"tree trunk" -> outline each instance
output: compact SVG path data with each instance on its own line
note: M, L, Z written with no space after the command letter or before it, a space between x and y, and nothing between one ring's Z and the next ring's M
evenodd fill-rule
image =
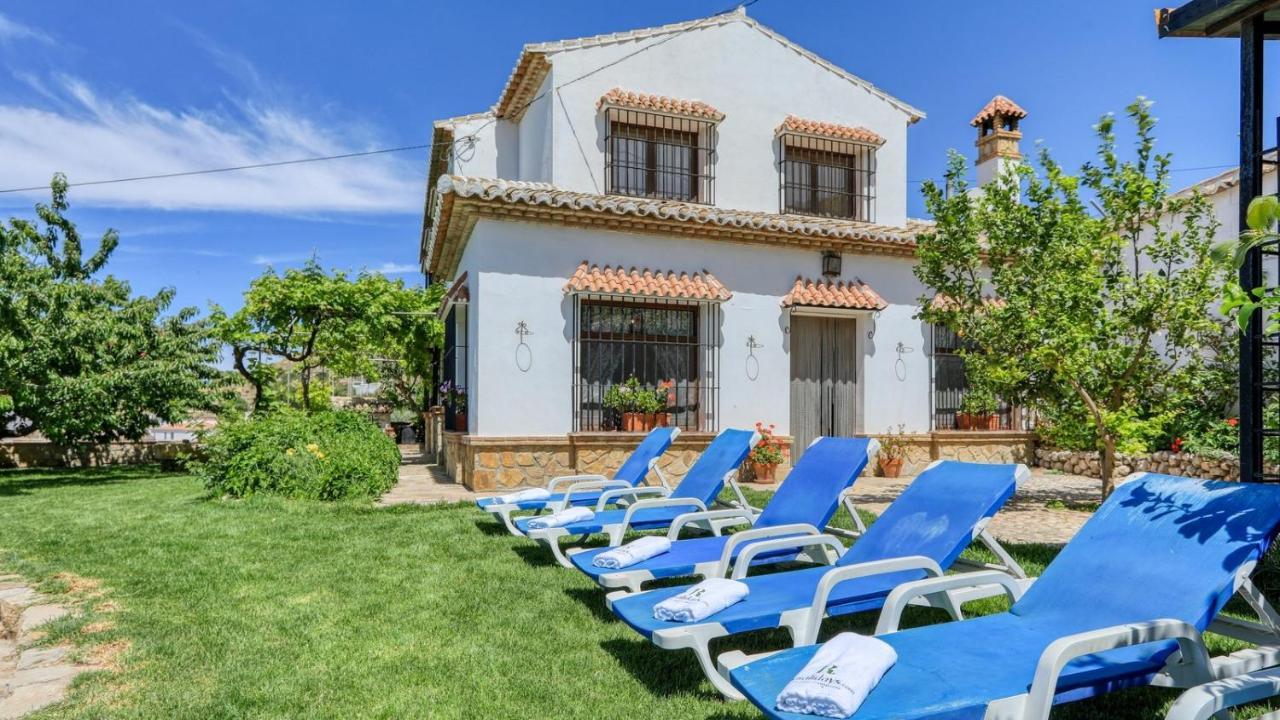
M264 389L261 380L253 373L249 371L245 362L248 349L236 346L233 346L233 364L238 373L242 375L252 386L254 390L254 394L252 412L256 415L261 409L262 401Z
M310 380L311 368L304 364L300 373L301 391L302 405L305 414L311 414L310 395Z
M1105 433L1102 438L1101 469L1102 493L1104 501L1115 489L1114 475L1115 461L1115 439L1110 433Z

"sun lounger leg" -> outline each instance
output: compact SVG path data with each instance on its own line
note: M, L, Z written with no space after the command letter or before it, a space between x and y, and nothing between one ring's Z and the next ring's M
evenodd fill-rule
M513 505L502 505L495 508L497 516L501 519L509 533L514 536L523 537L523 534L516 528L512 515L517 508Z

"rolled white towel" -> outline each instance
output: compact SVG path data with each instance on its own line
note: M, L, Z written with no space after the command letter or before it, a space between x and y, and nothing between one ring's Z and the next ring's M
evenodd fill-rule
M835 718L845 718L854 714L886 672L896 663L897 655L892 647L880 639L851 633L841 633L822 645L807 664L784 688L776 699L776 709L785 712L816 715Z
M710 578L696 584L678 595L669 598L655 605L653 614L655 619L671 622L698 622L746 598L749 593L748 585L739 581L722 578Z
M531 501L542 501L550 498L551 494L546 488L531 488L499 496L498 501L504 504L510 504Z
M569 508L549 515L538 516L530 520L528 524L528 529L541 529L559 527L574 523L588 521L594 517L594 513L590 508L582 507Z
M592 561L594 566L607 569L620 569L638 563L669 551L672 544L670 540L665 537L657 536L646 536L599 554Z

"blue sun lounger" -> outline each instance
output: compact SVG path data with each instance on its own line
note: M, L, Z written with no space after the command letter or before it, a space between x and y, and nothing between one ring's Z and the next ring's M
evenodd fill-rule
M741 697L717 668L708 648L712 639L762 629L786 627L797 645L812 642L822 617L878 609L895 586L943 573L975 539L984 543L1004 561L1006 570L1023 579L1026 575L985 530L986 524L1015 492L1018 483L1029 474L1025 466L940 461L918 476L846 552L842 543L833 535L797 536L767 540L751 545L740 554L732 574L750 587L749 597L697 623L666 622L653 618L654 605L686 590L688 586L663 588L634 594L612 593L606 597L614 614L662 649L693 649L708 680L727 697ZM751 563L758 554L786 549L797 550L825 546L842 555L833 567L815 567L746 578ZM961 598L941 592L921 601L958 614ZM1013 582L1013 576L1000 574Z
M853 716L854 720L960 720L1048 718L1051 706L1127 687L1152 684L1176 687L1197 685L1275 663L1280 641L1275 612L1248 578L1280 526L1280 486L1202 481L1145 473L1119 487L1023 595L1017 585L984 572L925 580L897 587L886 602L876 633L896 650L898 659ZM912 599L996 579L1015 602L1007 613L896 632L903 607ZM734 685L770 719L809 720L809 716L781 713L773 707L779 691L816 652L813 645L786 650L750 662L741 652L721 657ZM1209 628L1264 645L1210 660L1200 633ZM1226 602L1239 591L1264 623L1217 617Z
M667 537L673 541L670 551L620 570L595 567L594 558L612 548L599 548L570 554L570 559L577 568L606 588L625 588L632 592L639 592L643 583L655 579L688 576L715 577L725 576L734 559L751 543L771 538L801 535L819 536L838 509L842 493L851 486L880 445L873 439L822 437L810 445L762 512L756 515L748 507L689 513L679 516L671 526ZM695 521L715 519L750 524L751 528L732 535L678 539L682 529ZM793 548L757 556L757 562L775 562L795 559L798 554ZM819 546L825 553L830 548Z
M691 511L707 511L727 482L730 482L751 449L760 439L759 433L751 430L726 429L720 432L702 453L675 489L664 497L639 499L629 503L625 509L607 509L603 498L596 506L593 519L560 527L529 530L528 523L534 518L521 518L514 521L517 531L550 548L557 561L564 567L573 567L560 544L561 539L571 536L585 537L599 533L608 534L611 547L619 545L628 530L658 530L668 528L678 516ZM718 534L721 527L732 522L719 520L703 520L693 524ZM739 490L740 504L745 507L746 503Z
M597 506L603 498L607 504L624 503L639 496L631 490L641 488L651 471L659 480L660 486L647 486L638 495L665 495L670 488L656 464L678 436L681 429L674 427L660 427L651 431L616 472L612 480L597 474L554 477L545 487L552 495L544 500L523 501L514 503L503 503L499 496L476 499L477 506L501 520L512 535L523 535L512 520L515 512L556 512L571 506Z

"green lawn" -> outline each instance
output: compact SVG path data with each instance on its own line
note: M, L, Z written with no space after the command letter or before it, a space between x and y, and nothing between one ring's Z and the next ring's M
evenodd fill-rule
M18 571L56 591L64 585L53 576L66 572L101 581L107 597L87 601L87 617L58 622L50 639L125 647L118 672L87 675L70 701L39 716L87 718L261 717L606 718L751 718L760 716L747 704L722 702L702 678L691 653L658 651L610 616L596 587L580 575L560 568L530 544L508 536L487 516L468 506L373 508L366 505L209 500L197 482L185 475L138 470L0 472L0 571ZM1159 718L1175 692L1142 690L1058 709L1054 718ZM1037 571L1054 551L1039 545L1011 548L1030 571ZM873 616L827 622L827 631L872 625ZM781 645L781 634L753 636L749 650ZM915 624L941 617L923 609L908 618Z

